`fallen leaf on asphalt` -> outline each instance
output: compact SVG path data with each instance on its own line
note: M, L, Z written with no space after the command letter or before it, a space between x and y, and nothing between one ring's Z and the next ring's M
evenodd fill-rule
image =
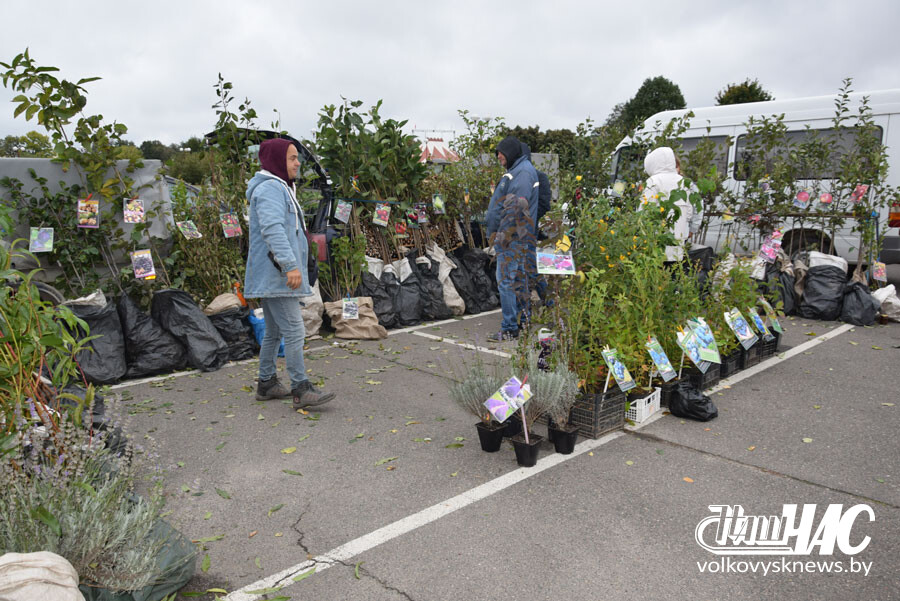
M813 439L811 438L806 437L802 438L802 440L803 443L809 443L813 442Z
M704 431L711 431L711 428L707 428L709 427L705 428L704 427Z
M421 438L415 438L411 440L414 442L421 442L428 443L432 441L433 440L429 437Z
M392 433L396 433L399 431L396 429L392 429L388 432Z
M456 477L458 474L458 472L454 472L450 474L450 477Z
M395 468L395 466L391 465L390 465L386 467L387 471L393 471Z
M662 449L657 449L656 452L659 455L664 455L664 450Z
M248 538L251 538L255 536L258 532L259 531L255 530L251 532L250 532L248 536Z
M220 451L226 444L226 441L222 441L224 442L219 443L215 448L216 451Z
M222 489L216 488L215 489L216 493L221 497L225 499L231 499L231 495L226 491Z
M882 403L883 406L892 407L894 406L894 403L890 403L884 402L886 403Z
M289 454L294 453L297 449L298 448L291 446L293 447L288 447L281 450L282 455L283 454Z
M268 510L267 517L269 517L276 512L283 508L284 504L278 504Z
M370 385L379 385L383 383L381 381L377 381L370 379L365 381L367 382L366 383Z
M375 464L376 467L380 466L386 463L391 462L397 459L398 458L396 455L395 457L383 458L377 461Z
M359 572L360 566L365 562L357 562L355 566L354 574L356 579L359 580L360 578Z
M754 451L756 448L756 446L750 446L746 449L749 451Z
M241 390L249 393L253 392L253 388L251 386L247 385L241 387Z
M282 537L283 535L283 533L281 532L277 532L273 535L276 537Z
M875 478L875 481L880 483L884 483L886 481L882 478Z
M206 593L208 593L227 594L227 590L220 588L210 588L212 589L207 589Z
M418 424L422 423L421 422L413 420L409 421L404 424L407 426Z
M853 341L849 341L850 344L853 345L858 345L858 343Z
M181 488L182 492L187 493L191 490L190 489L187 485L182 485Z
M257 419L258 420L265 420L265 418L262 414L258 414Z
M297 471L287 469L283 469L282 471L287 474L292 475L302 476L303 474Z
M817 410L821 408L821 406L819 405L813 405L813 408Z
M293 582L298 582L303 580L308 577L314 574L316 569L317 568L313 567L307 571L292 578Z
M176 463L177 467L182 468L185 466L184 462L180 461Z
M814 332L807 332L806 335L809 336L816 336L818 335Z
M881 347L872 345L874 346L870 347L875 350L884 350Z
M685 477L684 476L683 481L690 483L692 483L695 481L691 478L689 477Z
M591 451L588 454L589 456L593 456L594 455L593 451Z
M298 439L297 441L298 443L303 441L309 438L309 436L311 435L307 434Z
M458 442L462 442L465 441L465 437L459 436L457 437L455 437L454 440Z
M214 535L214 536L197 539L192 540L191 542L197 544L217 541L223 539L225 535L224 534Z
M284 586L280 586L278 587L273 587L261 589L246 591L246 594L253 595L266 595L274 593L280 591Z
M630 460L625 461L625 463L628 466L634 465L634 461Z
M457 448L461 448L465 446L461 443L452 443L447 445L444 447L450 449Z
M258 556L254 559L254 563L258 569L262 569L261 562L260 558Z
M364 437L364 433L359 433L354 437L357 439L363 438Z
M210 558L208 554L206 554L203 559L201 565L201 571L204 573L208 572L211 563Z
M297 410L297 413L299 413L303 415L308 415L309 413L308 411L301 408Z

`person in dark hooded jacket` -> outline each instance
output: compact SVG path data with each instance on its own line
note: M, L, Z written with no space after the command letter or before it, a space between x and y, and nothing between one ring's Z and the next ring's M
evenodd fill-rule
M497 149L498 160L507 170L494 192L486 217L486 231L493 239L497 262L497 278L502 314L501 331L492 336L492 340L507 340L518 337L519 315L527 309L527 300L529 295L528 278L526 274L528 248L534 245L535 229L531 208L537 209L538 185L537 174L528 157L524 154L521 142L513 136L508 136L499 143Z

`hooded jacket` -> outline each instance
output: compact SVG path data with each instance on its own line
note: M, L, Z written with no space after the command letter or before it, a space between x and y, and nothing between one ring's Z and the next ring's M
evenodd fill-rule
M308 246L302 222L303 214L292 189L285 180L265 170L260 170L250 180L246 194L249 201L249 248L244 287L244 296L250 298L299 297L312 295L307 270ZM287 285L287 272L298 268L302 275L302 285L293 291ZM270 251L279 265L280 270L267 255Z
M657 203L659 199L667 197L672 191L681 187L684 179L677 171L674 151L668 147L660 147L649 153L644 162L645 171L649 176L645 184L642 206L649 203ZM667 261L679 261L683 256L683 242L687 240L689 233L697 233L702 219L702 212L695 212L693 206L686 200L678 200L675 204L680 210L681 214L673 226L672 233L679 242L678 246L666 246Z
M522 155L522 144L511 136L504 139L498 146L498 152L502 152L507 158L517 155L510 144L506 144L508 140L515 140L515 147L518 151L518 156L511 165L507 162L508 170L496 187L486 215L486 228L488 236L498 233L495 243L496 249L507 248L509 244L518 240L527 241L529 234L534 237L538 200L538 183L537 174L528 156ZM524 222L528 226L527 231L522 227ZM504 152L505 143L510 154Z

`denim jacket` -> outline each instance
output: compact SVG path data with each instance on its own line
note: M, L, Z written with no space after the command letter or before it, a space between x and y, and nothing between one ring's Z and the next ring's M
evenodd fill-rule
M250 298L293 297L310 296L312 292L308 282L307 266L308 246L302 222L303 214L291 188L282 179L262 169L255 174L249 183L246 195L249 201L249 248L244 287L244 296ZM302 285L293 291L288 287L286 273L294 269L299 269L302 275ZM280 271L268 256L270 251L280 266Z

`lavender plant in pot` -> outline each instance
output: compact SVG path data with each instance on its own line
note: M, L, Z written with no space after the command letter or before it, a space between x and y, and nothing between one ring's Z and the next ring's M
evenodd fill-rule
M564 361L559 361L550 372L539 371L534 372L531 380L533 392L536 398L542 398L548 418L548 438L554 445L557 452L564 454L572 454L578 435L578 426L569 424L570 412L578 396L578 377L574 372L570 371Z
M484 405L485 400L499 389L508 378L504 367L496 365L487 365L476 350L474 352L474 360L471 364L465 365L457 380L452 382L449 387L449 394L452 400L463 409L478 417L479 421L476 426L482 450L486 452L495 452L499 451L503 438L505 425L494 421Z

